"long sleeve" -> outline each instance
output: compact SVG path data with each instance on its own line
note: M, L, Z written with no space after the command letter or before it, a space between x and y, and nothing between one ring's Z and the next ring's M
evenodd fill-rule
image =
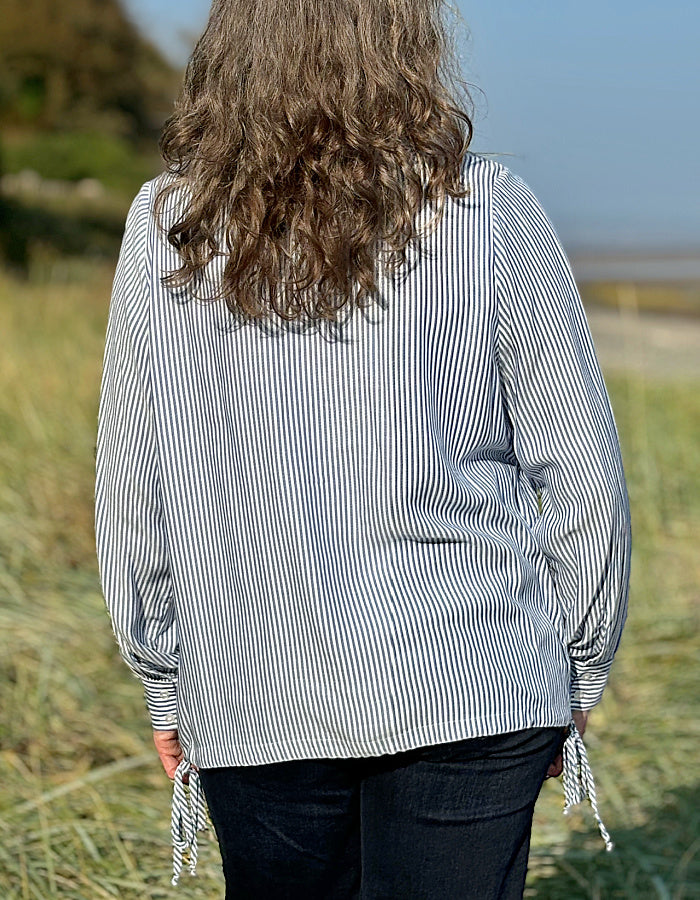
M494 270L499 308L498 351L504 398L513 431L513 449L521 475L520 480L533 513L533 533L546 558L560 606L571 667L571 702L574 709L590 709L600 700L626 617L630 565L631 531L629 504L615 422L580 298L567 259L549 220L527 185L505 168L496 179L493 204Z
M98 418L95 504L97 553L103 592L121 654L131 671L143 682L153 728L173 728L176 724L176 687L178 668L178 633L173 607L166 535L161 508L158 463L150 391L148 328L148 283L146 253L150 190L146 184L131 206L111 295Z

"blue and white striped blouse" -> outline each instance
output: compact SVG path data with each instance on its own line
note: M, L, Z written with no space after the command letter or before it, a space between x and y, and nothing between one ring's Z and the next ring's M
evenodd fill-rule
M542 208L522 180L495 162L469 153L463 166L470 197L446 200L444 217L396 278L380 274L382 304L352 314L335 341L320 329L238 326L222 302L202 302L160 280L181 264L152 217L156 182L145 184L130 210L112 296L100 404L97 457L96 534L103 590L124 661L143 682L154 728L178 728L188 767L248 765L302 758L366 756L531 727L566 725L574 708L587 709L599 702L625 619L631 538L628 500L615 424L580 299L565 254Z

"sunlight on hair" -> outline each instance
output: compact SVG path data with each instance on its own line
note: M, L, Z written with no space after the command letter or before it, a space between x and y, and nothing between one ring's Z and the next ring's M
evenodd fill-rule
M224 298L230 310L242 318L335 319L344 307L368 306L377 293L377 265L380 254L390 273L404 263L408 246L420 240L414 217L428 203L435 205L437 222L446 196L465 197L460 171L472 137L471 100L460 78L447 11L457 12L440 0L215 0L206 29L192 55L174 115L167 122L160 145L167 168L155 205L161 223L183 264L166 279L170 285L197 287L198 277L214 259L224 257L223 272L212 300ZM182 199L174 222L168 214L172 194Z

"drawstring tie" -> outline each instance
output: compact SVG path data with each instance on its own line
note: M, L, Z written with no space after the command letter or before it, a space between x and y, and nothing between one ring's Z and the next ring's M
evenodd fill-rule
M177 886L182 868L184 854L189 851L189 869L192 876L196 875L196 868L198 851L197 832L207 829L206 804L197 769L188 760L183 759L177 767L174 778L171 829L173 848L173 876L171 884ZM188 785L184 785L187 779Z
M573 807L588 798L596 821L607 851L612 851L614 845L608 832L599 814L594 779L588 760L586 749L581 736L574 722L569 723L569 731L563 746L563 771L562 776L565 798L564 814L568 815Z
M174 778L171 829L173 848L173 872L172 885L177 886L183 864L184 854L189 851L188 865L191 875L196 875L198 849L197 832L207 828L206 804L197 769L184 758L177 767ZM572 808L588 798L599 830L607 851L612 851L614 844L599 814L594 779L583 740L575 724L572 720L563 747L563 771L562 776L565 798L564 815L569 814Z

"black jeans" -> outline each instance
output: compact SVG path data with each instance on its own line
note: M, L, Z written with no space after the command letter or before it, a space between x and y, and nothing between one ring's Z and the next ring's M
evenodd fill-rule
M226 881L226 900L358 900L515 900L523 895L534 806L549 766L562 746L563 728L545 728L434 745L390 755L369 758L299 760L266 765L201 770L200 777L219 842Z

